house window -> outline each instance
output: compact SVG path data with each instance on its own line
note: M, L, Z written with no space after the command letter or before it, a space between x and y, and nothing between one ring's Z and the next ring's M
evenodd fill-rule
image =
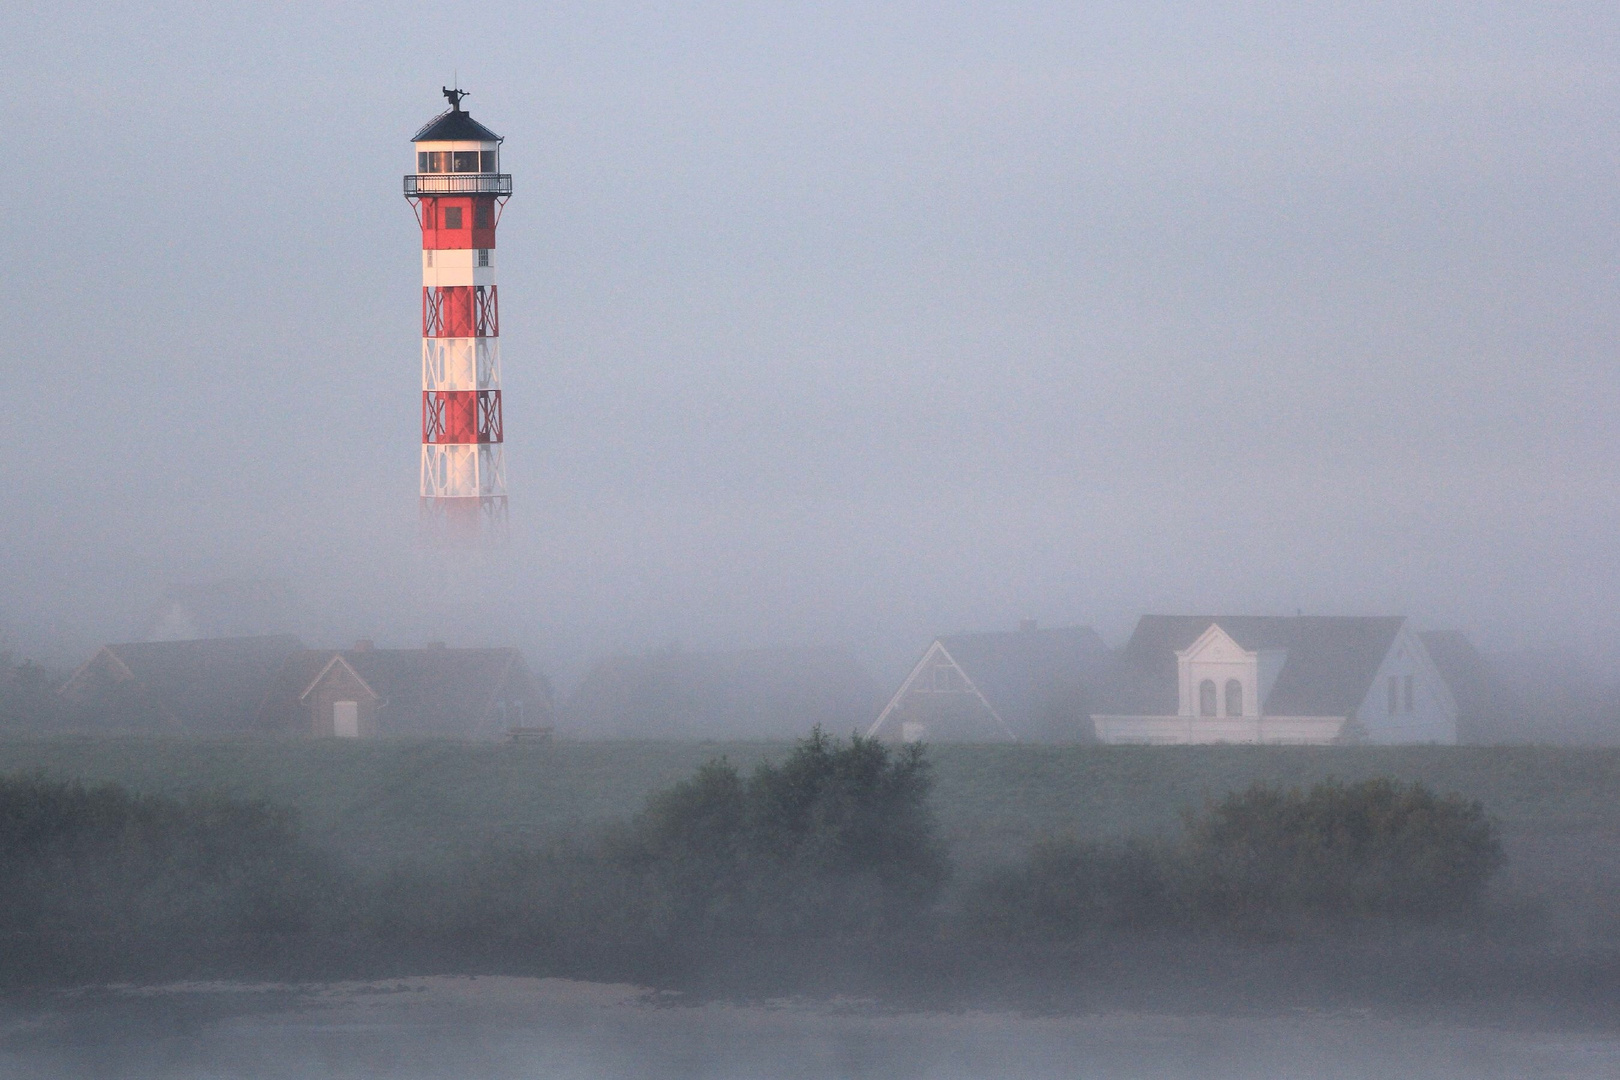
M458 206L450 206L444 208L443 214L444 220L443 228L448 229L462 229L462 208Z
M1199 690L1200 708L1200 716L1207 717L1213 717L1217 715L1217 694L1216 683L1212 680L1206 679L1201 682Z
M490 253L489 249L478 249L477 256L477 267L490 267Z
M1404 711L1411 714L1414 710L1414 676L1408 673L1404 678L1403 696L1404 698Z
M358 702L350 700L333 701L333 733L335 737L354 738L359 737L358 710Z
M1225 698L1226 716L1231 717L1238 717L1243 715L1243 690L1241 682L1236 679L1229 679L1225 686Z
M1387 681L1387 712L1393 716L1397 711L1399 702L1399 676L1390 675Z
M492 203L486 200L482 200L475 203L474 208L474 226L481 229L494 228Z

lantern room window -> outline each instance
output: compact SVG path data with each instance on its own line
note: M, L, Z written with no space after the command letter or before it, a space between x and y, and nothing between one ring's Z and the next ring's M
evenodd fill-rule
M486 173L496 173L499 171L498 164L498 151L495 150L481 151L481 162L480 171Z
M480 161L480 151L453 151L452 156L453 171L457 173L475 173L479 171Z

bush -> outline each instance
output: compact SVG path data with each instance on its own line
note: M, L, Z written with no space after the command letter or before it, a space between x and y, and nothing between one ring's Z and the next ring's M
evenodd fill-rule
M1503 857L1496 828L1479 803L1379 779L1349 785L1329 780L1305 792L1256 785L1184 817L1184 832L1178 843L1045 841L1034 846L1025 862L990 875L970 892L963 910L970 930L997 936L1071 940L1127 931L1178 929L1279 932L1305 922L1313 925L1367 918L1428 921L1472 913Z
M310 928L318 914L318 891L326 880L324 865L299 842L291 813L262 803L236 801L217 794L201 794L182 800L133 794L118 785L86 786L34 777L0 778L0 939L6 943L6 970L15 978L56 978L79 969L130 974L171 966Z
M1138 840L1108 843L1084 842L1072 839L1051 839L1035 844L1023 865L994 871L970 890L963 908L968 927L975 933L1001 937L1033 937L1050 940L1071 941L1168 924L1174 918L1174 895L1169 876L1174 870L1164 846Z
M725 759L705 764L691 779L652 797L619 849L620 860L643 871L667 903L665 929L775 935L867 930L900 927L931 907L950 872L927 800L932 781L923 748L917 744L895 751L878 741L855 735L846 743L816 729L778 765L763 763L746 779Z
M1347 785L1331 779L1304 792L1257 785L1207 806L1202 815L1186 819L1185 856L1192 908L1198 917L1251 926L1291 916L1374 916L1427 920L1466 912L1478 903L1492 874L1503 864L1503 854L1497 829L1479 804L1454 795L1439 797L1421 784L1403 785L1383 778Z

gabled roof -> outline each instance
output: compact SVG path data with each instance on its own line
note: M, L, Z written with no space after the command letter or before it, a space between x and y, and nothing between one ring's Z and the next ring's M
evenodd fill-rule
M334 653L331 658L297 696L300 703L307 703L311 694L326 680L335 668L339 668L360 684L361 688L374 699L382 698L346 660L341 653Z
M1399 616L1183 616L1145 615L1140 619L1106 688L1103 712L1125 715L1175 715L1179 708L1177 650L1185 650L1215 623L1247 651L1285 650L1285 663L1263 706L1267 716L1352 716L1360 705L1406 619Z
M569 725L584 734L601 736L779 738L802 736L818 724L835 733L864 727L881 701L880 690L870 674L845 647L823 646L700 652L677 650L607 657L594 663L571 696L564 712Z
M77 671L62 689L64 696L91 703L99 692L121 684L136 690L182 728L207 733L250 729L256 709L274 682L287 658L303 647L292 634L161 642L109 644Z
M304 650L288 658L261 712L264 723L271 728L298 724L299 708L324 678L341 665L353 673L379 698L379 728L388 735L458 735L486 733L496 721L491 719L497 701L524 701L527 719L536 719L549 711L549 688L531 676L517 648L459 649L433 647L418 649Z
M499 142L503 139L483 125L472 119L469 114L458 109L450 109L440 114L421 128L412 138L412 142L440 142L463 141Z
M1110 653L1101 638L1091 627L1073 626L1046 629L1024 628L1015 631L966 633L943 636L937 639L997 715L1019 737L1031 737L1046 723L1043 713L1086 691L1087 685L1106 670Z

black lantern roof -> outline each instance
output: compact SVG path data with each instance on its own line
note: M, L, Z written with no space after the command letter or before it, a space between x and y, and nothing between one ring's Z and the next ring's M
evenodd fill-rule
M454 90L444 89L444 95L451 103L451 108L435 117L420 129L412 138L412 142L435 142L466 141L499 142L503 139L475 120L461 108L461 99L468 95L459 89Z
M461 110L449 110L434 118L413 136L412 142L435 142L466 141L500 142L502 138Z

